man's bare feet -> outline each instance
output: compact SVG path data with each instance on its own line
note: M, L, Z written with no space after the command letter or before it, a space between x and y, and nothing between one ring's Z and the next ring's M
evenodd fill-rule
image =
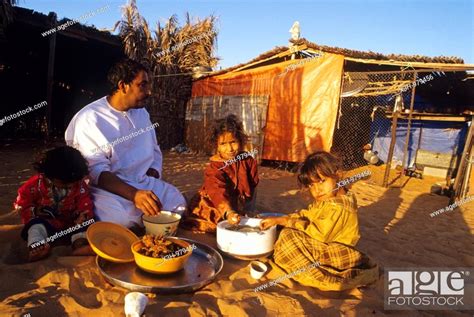
M47 257L51 249L50 244L46 243L33 248L29 247L28 261L31 262L37 261Z
M93 251L88 242L87 239L83 238L79 238L73 242L72 247L73 248L72 255L79 256L86 256L95 255L94 251Z

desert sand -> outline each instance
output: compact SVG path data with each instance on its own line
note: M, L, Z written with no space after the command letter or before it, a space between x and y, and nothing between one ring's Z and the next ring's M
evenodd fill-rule
M39 142L16 141L9 144L0 145L0 249L2 256L0 267L0 316L123 316L123 302L128 290L108 284L96 269L94 256L78 257L70 256L70 249L65 246L54 247L52 254L46 259L35 263L27 263L23 260L26 244L19 236L21 226L19 216L11 211L18 186L33 174L30 163L34 152L44 147ZM373 167L360 167L355 173L368 169L373 173L372 178L355 183L351 188L358 198L361 239L357 247L377 261L382 269L390 267L474 267L474 203L470 202L453 211L431 218L428 214L448 205L448 197L429 194L429 188L436 179L410 179L403 188L386 189L377 185L376 178L381 176L381 168ZM224 268L214 281L195 293L176 295L150 295L150 301L145 312L147 316L373 316L473 316L473 311L384 311L383 299L385 286L382 277L376 284L362 292L356 290L345 292L324 292L297 284L289 279L255 294L254 288L284 274L267 259L272 267L271 271L257 282L250 277L248 262L225 258ZM257 209L263 212L291 212L308 205L309 196L299 190L296 181L296 174L267 167L259 167L260 181L258 188ZM164 179L176 186L189 198L195 193L201 184L207 156L171 153L165 152ZM205 234L200 235L180 230L178 235L202 241L216 248L215 236Z

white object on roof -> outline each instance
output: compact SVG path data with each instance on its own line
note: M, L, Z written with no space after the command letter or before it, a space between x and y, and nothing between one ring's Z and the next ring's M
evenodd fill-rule
M291 34L291 38L294 40L298 40L300 37L300 26L299 21L295 21L293 25L292 26L289 31Z

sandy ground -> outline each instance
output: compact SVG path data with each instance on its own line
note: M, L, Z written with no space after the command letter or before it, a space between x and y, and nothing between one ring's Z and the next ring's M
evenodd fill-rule
M32 175L30 163L35 151L42 148L42 144L24 141L0 145L0 249L2 256L0 267L0 316L7 316L93 316L123 316L123 301L127 290L108 284L102 277L95 266L94 257L69 257L69 248L65 246L55 247L50 258L31 264L23 262L25 243L18 237L21 227L18 215L11 211L18 185ZM376 178L381 176L381 167L370 167L374 178L357 182L352 189L358 197L361 238L358 248L376 260L382 268L393 267L474 267L474 245L473 232L474 224L474 203L468 203L452 212L432 218L428 214L448 205L448 197L429 194L429 189L436 179L410 179L403 189L397 188L386 189L376 185ZM274 268L260 281L253 280L249 275L248 262L225 258L224 269L213 283L192 294L150 296L150 302L146 310L146 316L472 316L474 312L448 311L384 311L383 300L385 286L382 278L374 287L362 292L322 292L287 280L257 293L252 289L283 274ZM310 198L297 189L295 174L262 166L259 170L261 182L258 188L257 208L261 211L290 212L306 206ZM164 178L174 184L189 198L194 194L201 184L203 171L207 157L165 153ZM190 237L216 247L215 238L210 235L194 235L189 232L181 231L179 235ZM364 167L353 173L368 169Z

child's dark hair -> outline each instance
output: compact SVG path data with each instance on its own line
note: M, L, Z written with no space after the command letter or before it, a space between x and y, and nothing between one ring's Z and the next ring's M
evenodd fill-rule
M245 145L249 137L244 133L243 128L243 124L238 120L237 115L231 114L226 117L222 119L217 120L214 127L209 139L210 144L215 147L219 136L226 132L229 132L233 134L236 139L240 142L241 146Z
M79 151L74 148L67 146L61 146L45 152L39 158L33 165L34 169L39 173L43 174L50 179L57 179L66 183L73 183L82 180L88 173L88 165L86 160Z
M298 176L298 183L304 187L308 187L312 183L321 179L321 175L326 177L333 178L337 180L339 177L337 172L342 171L342 164L338 157L330 153L323 151L318 151L308 156L301 167L300 172Z

